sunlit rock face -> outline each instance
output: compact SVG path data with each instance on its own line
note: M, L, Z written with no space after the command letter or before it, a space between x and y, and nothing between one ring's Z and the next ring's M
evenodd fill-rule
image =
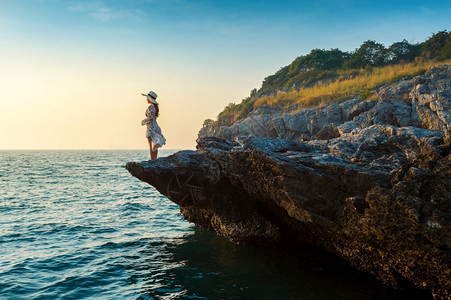
M451 87L451 66L447 65L430 68L424 75L416 76L410 79L403 80L380 87L377 92L378 99L374 101L367 101L360 99L353 99L339 103L325 104L321 109L315 108L308 108L299 110L295 107L288 111L277 107L259 106L245 118L233 124L214 123L201 129L198 137L214 136L229 139L233 139L239 136L256 136L288 139L296 141L318 139L328 139L337 137L345 133L349 133L355 129L364 128L375 124L390 125L398 127L410 126L435 130L445 130L451 119L450 95Z
M283 139L273 137L273 130L268 129L268 136L256 136L251 133L226 139L220 136L199 138L196 151L181 151L171 156L148 162L132 162L125 165L132 175L152 185L171 200L179 205L184 218L205 229L212 230L234 242L272 245L288 241L300 249L305 246L323 249L340 259L348 261L356 268L370 273L388 285L399 287L408 282L428 291L435 297L446 299L451 296L451 134L450 124L451 84L450 67L442 66L429 71L424 75L387 85L379 90L379 99L373 103L352 100L352 108L342 112L340 122L319 121L322 125L308 133L310 140L299 142L294 135ZM304 117L305 123L286 133L292 135L294 131L311 126L311 122ZM317 115L324 114L323 108L310 112ZM326 113L335 121L334 113Z

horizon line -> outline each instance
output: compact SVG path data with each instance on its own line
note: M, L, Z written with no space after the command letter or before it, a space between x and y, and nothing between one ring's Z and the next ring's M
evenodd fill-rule
M142 148L119 148L115 149L107 148L21 148L23 149L13 148L9 149L5 148L4 149L0 148L0 151L91 151L95 150L110 151L132 151L130 150L137 151L147 151L150 149ZM160 149L160 151L171 151L190 150L195 150L193 149L188 149L179 148L175 149Z

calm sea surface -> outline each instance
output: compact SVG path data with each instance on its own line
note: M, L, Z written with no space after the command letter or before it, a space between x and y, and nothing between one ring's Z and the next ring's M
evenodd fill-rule
M321 267L308 266L298 257L276 251L232 244L213 233L200 230L182 218L176 206L150 186L131 176L124 167L126 162L148 160L148 151L0 151L0 299L291 299L375 299L375 287L361 284L333 273L322 271ZM164 156L172 153L164 150L160 154Z

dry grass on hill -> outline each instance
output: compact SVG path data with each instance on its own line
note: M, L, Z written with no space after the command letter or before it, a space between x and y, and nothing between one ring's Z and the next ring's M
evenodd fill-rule
M320 82L312 86L286 92L278 92L276 95L266 96L256 99L254 106L268 105L275 106L290 106L296 104L300 107L309 107L351 98L356 95L362 94L366 98L375 97L371 90L382 84L400 79L406 77L420 74L425 72L429 67L444 64L451 64L451 59L444 61L423 61L379 67L375 67L371 69L365 69L355 70L351 76L340 76L332 81Z

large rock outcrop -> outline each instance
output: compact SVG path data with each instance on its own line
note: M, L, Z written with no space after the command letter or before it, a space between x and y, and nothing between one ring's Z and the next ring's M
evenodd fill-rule
M298 141L316 139L327 139L337 137L344 133L348 133L356 128L364 128L374 124L385 124L399 127L412 126L435 130L444 130L451 121L451 105L449 101L451 90L451 66L443 65L429 69L424 75L416 76L412 79L406 79L378 88L378 101L367 101L360 99L353 99L339 103L325 104L322 109L314 108L298 109L295 105L288 111L279 107L258 107L245 118L233 124L214 123L201 129L198 137L214 136L229 139L233 139L239 136L251 136L280 138Z
M203 228L214 231L236 243L276 244L288 240L298 247L305 245L322 249L349 262L358 269L371 273L386 284L398 287L407 281L430 292L434 297L445 299L451 297L451 134L449 113L451 83L450 68L445 66L431 70L425 75L386 86L379 90L380 100L371 104L354 101L346 122L326 124L309 138L323 130L324 138L300 142L294 140L249 135L234 137L234 141L216 137L203 137L198 140L197 151L181 151L171 156L148 162L132 162L125 165L132 175L152 185L171 200L179 205L184 218Z

